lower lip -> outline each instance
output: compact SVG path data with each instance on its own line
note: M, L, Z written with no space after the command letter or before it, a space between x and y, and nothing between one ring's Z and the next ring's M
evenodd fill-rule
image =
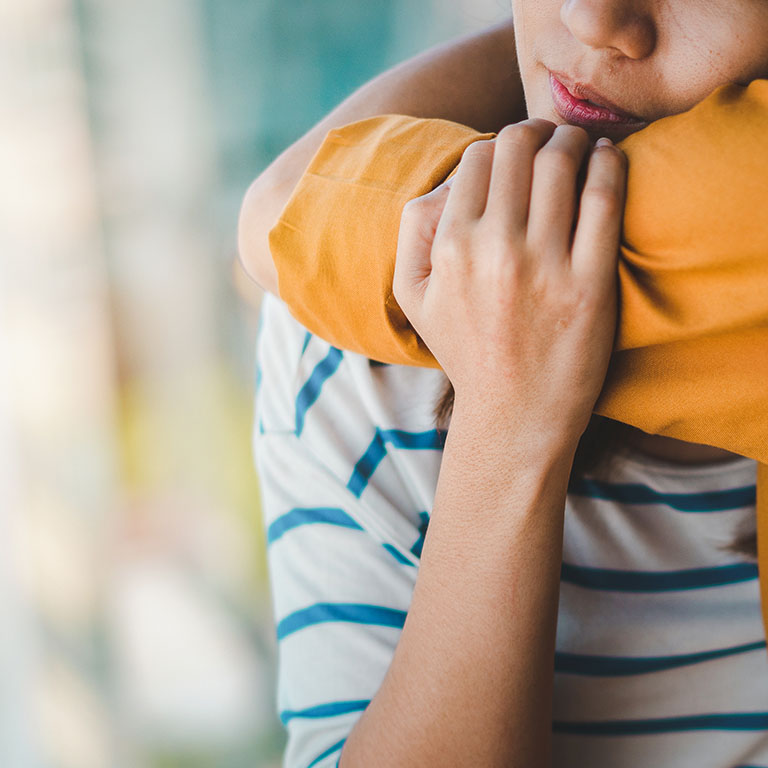
M645 122L624 117L612 112L606 108L595 106L586 101L574 97L561 82L550 73L549 77L554 105L556 110L564 120L571 124L594 128L625 126L643 126Z

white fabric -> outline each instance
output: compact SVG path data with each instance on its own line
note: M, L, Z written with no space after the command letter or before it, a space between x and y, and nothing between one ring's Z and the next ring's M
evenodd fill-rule
M723 549L739 530L754 529L755 462L747 459L687 468L624 452L601 474L590 475L568 493L565 517L563 572L558 619L552 764L560 768L719 768L768 767L768 666L755 563ZM441 453L434 443L432 409L443 377L439 371L396 366L372 366L364 356L339 352L301 327L276 298L265 297L259 339L254 447L262 494L278 651L277 706L289 732L284 768L335 767L345 738L381 683L393 655L418 573L419 552L437 481ZM680 663L682 655L737 648L716 658ZM639 673L632 663L647 656L656 669ZM379 463L358 464L364 455L381 458ZM600 734L569 732L598 727Z

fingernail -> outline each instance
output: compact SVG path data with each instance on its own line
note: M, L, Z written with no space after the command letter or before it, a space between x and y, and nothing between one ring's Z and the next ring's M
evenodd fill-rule
M597 141L595 145L596 147L607 146L611 146L611 147L615 146L609 138L605 137L600 137Z

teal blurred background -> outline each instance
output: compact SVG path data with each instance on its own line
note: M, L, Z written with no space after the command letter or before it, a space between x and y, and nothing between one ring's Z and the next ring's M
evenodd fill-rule
M275 713L275 645L256 477L250 451L254 351L260 292L240 270L235 253L237 212L247 185L274 157L360 84L392 64L447 38L494 23L508 13L506 0L27 0L0 0L0 537L0 765L4 768L220 767L278 768L285 737Z

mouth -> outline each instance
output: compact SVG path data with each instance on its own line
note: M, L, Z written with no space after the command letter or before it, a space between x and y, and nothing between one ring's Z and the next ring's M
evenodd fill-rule
M567 123L594 129L615 129L619 128L633 132L649 123L636 116L623 110L605 99L599 94L588 86L575 83L559 73L548 72L553 102L556 111Z

